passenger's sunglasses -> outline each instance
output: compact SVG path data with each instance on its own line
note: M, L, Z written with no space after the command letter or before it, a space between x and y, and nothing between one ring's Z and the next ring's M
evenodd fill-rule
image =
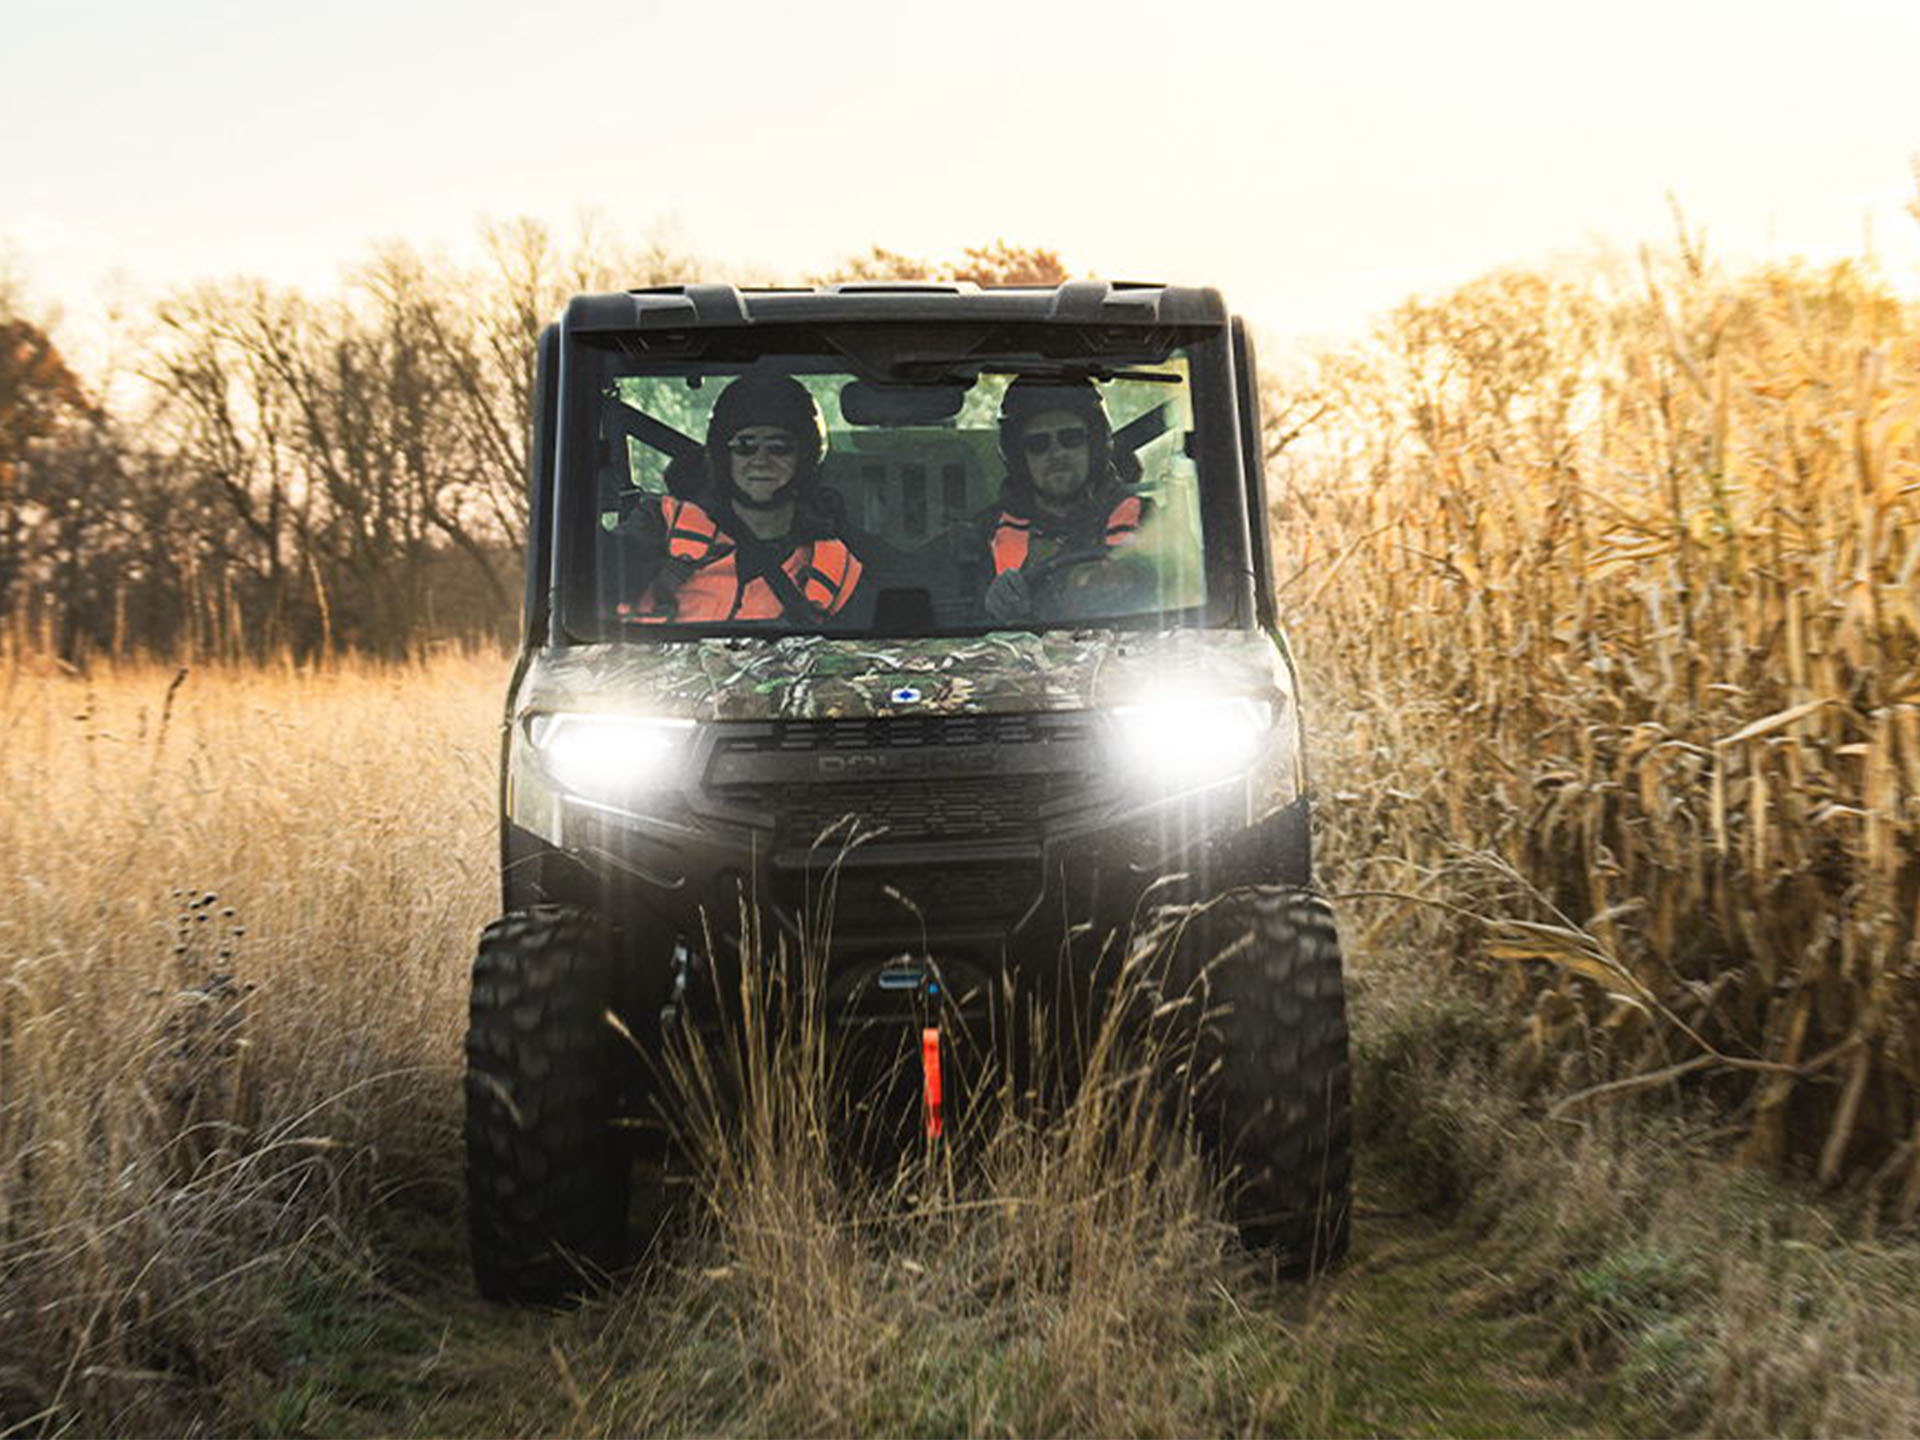
M732 456L743 458L753 457L763 451L776 458L790 458L796 453L796 446L793 440L785 438L763 438L735 435L727 443L727 449Z
M1026 454L1035 457L1043 456L1056 446L1064 451L1077 451L1085 448L1088 438L1088 430L1083 426L1073 426L1052 431L1042 430L1030 431L1023 437L1022 446Z

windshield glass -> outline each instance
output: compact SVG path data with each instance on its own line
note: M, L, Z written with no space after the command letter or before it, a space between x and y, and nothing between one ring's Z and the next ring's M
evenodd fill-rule
M825 336L698 338L696 355L661 353L631 337L586 337L572 349L559 559L565 630L578 640L653 640L695 633L823 633L904 636L1099 625L1160 626L1219 623L1245 570L1232 521L1237 479L1205 472L1237 467L1237 451L1210 454L1195 432L1208 412L1195 345L1164 334L1156 345L1094 360L1047 355L1040 345L983 347L979 330L887 327L888 350ZM1231 409L1215 404L1213 427L1231 439Z

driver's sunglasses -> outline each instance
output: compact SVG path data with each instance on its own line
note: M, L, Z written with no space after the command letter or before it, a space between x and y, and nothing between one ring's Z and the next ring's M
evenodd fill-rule
M764 452L775 458L791 458L796 452L795 442L787 438L759 438L736 434L727 441L727 448L732 457L749 458Z
M1064 451L1077 451L1085 448L1089 433L1084 426L1072 426L1053 431L1042 430L1030 431L1023 437L1022 444L1024 450L1029 456L1038 457L1046 454L1056 446Z

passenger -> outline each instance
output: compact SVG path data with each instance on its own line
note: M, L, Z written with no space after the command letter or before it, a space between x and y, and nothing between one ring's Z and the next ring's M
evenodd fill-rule
M1000 447L1007 470L999 506L985 518L984 548L988 574L983 603L987 619L1002 624L1111 611L1118 594L1116 581L1132 586L1136 597L1141 582L1152 578L1151 562L1115 570L1114 564L1136 540L1151 514L1151 501L1130 489L1113 454L1111 427L1097 389L1086 380L1018 378L1007 388L1000 411Z
M746 375L730 383L715 403L706 440L709 487L702 502L670 495L649 502L658 512L644 516L647 538L665 550L650 581L636 602L618 607L620 615L646 623L708 623L735 620L782 620L809 627L844 611L860 583L862 567L817 488L827 435L819 408L805 387L787 376Z

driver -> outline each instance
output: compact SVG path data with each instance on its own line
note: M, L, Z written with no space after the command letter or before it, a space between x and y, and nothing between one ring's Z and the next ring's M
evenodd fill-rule
M671 495L659 498L657 516L644 521L656 544L664 542L665 555L637 601L619 606L621 616L645 623L704 623L733 620L776 620L810 626L845 610L861 580L862 563L840 536L836 517L823 502L817 484L826 445L825 424L817 403L805 388L789 376L749 374L732 381L716 400L705 445L709 484L702 503Z
M1108 590L1092 578L1109 569L1135 541L1151 513L1151 501L1131 490L1113 456L1111 427L1097 388L1088 380L1021 377L1007 387L1000 413L1000 447L1007 470L998 507L987 515L984 542L991 577L982 602L989 621L1013 624L1086 607L1074 603Z

